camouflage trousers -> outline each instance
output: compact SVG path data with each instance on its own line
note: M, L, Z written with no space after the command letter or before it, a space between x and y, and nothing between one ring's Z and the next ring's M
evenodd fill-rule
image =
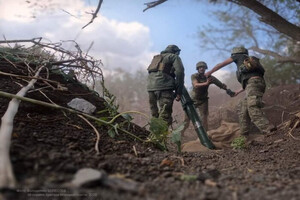
M200 101L195 101L194 105L199 115L202 125L207 132L208 128L208 113L209 115L208 108L208 99ZM184 136L184 133L189 126L191 121L185 113L184 121L185 123L182 133Z
M149 97L149 101L152 118L153 117L159 118L159 114L165 105L164 111L161 113L161 117L169 124L167 125L171 125L173 120L172 117L172 111L173 106L174 96L173 90L164 90L160 91L148 91Z
M259 77L251 78L249 79L245 90L246 90L246 97L240 101L239 106L238 112L239 118L240 130L242 135L248 135L249 133L251 122L253 122L255 126L259 129L261 133L265 133L268 132L271 126L262 109L263 106L262 99L266 87L264 79Z

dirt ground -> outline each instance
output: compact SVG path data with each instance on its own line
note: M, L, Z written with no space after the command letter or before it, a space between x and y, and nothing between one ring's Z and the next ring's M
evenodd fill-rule
M94 124L100 132L99 155L95 150L96 135L92 128L84 121L76 115L25 102L21 102L19 110L15 118L11 149L11 158L18 185L16 190L1 189L4 199L128 199L166 200L171 199L197 199L224 200L228 199L239 200L266 199L279 200L286 199L293 200L300 199L300 147L299 142L300 134L299 119L295 114L300 111L300 85L289 85L271 89L265 94L266 112L271 121L279 127L277 131L267 135L263 143L253 143L243 150L226 149L220 150L211 150L204 153L177 153L171 143L169 152L163 152L152 146L134 140L122 133L116 138L109 137L105 127ZM64 92L47 89L43 90L47 98L37 91L29 93L27 97L49 102L49 98L57 104L67 107L67 103L76 97L81 97L96 105L98 111L104 109L103 100L87 91L79 85L67 82L57 75L52 75L50 79L62 82L69 90ZM65 184L72 180L76 171L83 168L92 168L114 179L111 183L101 181L75 189ZM25 84L25 81L8 76L0 75L0 90L14 94L20 89L19 83ZM148 132L144 129L133 124L129 127L131 132L142 137L146 137ZM22 72L2 62L0 66L0 71L21 74ZM0 116L4 114L8 105L9 99L0 97ZM43 83L38 80L37 87L43 87Z

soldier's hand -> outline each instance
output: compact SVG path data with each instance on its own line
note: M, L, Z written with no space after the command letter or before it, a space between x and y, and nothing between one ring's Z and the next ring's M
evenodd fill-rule
M212 77L208 77L206 83L208 86L211 82L212 83L213 80Z
M240 92L239 91L235 91L233 97L236 97Z
M181 99L181 95L176 95L176 96L175 100L178 101L182 100Z

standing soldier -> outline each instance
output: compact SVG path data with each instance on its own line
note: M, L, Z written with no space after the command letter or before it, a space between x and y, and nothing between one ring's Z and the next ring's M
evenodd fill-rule
M208 106L208 89L210 85L210 84L214 84L220 88L226 90L227 86L213 76L209 76L208 79L205 75L205 72L207 68L207 64L205 62L201 61L196 64L196 69L199 73L192 74L191 79L193 88L192 95L191 94L195 106L198 111L203 126L206 131L208 130L208 117L209 113ZM186 122L184 128L183 133L188 127L190 123L190 121L187 116L186 114L185 117L184 121Z
M265 91L266 85L264 79L264 69L257 58L252 56L249 57L247 48L242 47L236 47L232 49L231 57L222 62L218 64L210 71L204 75L209 76L216 71L225 66L233 62L236 64L237 68L236 74L237 76L237 80L241 83L242 87L240 90L235 92L235 96L242 92L242 91L246 90L246 95L245 99L241 100L240 103L239 118L241 134L245 136L249 135L250 124L251 120L259 130L264 134L276 130L276 127L270 124L269 120L266 117L262 110L262 98Z
M175 94L176 101L180 101L183 87L184 85L184 68L181 60L179 56L181 50L175 45L170 45L158 55L154 56L152 61L148 68L149 73L148 78L147 88L149 96L149 101L152 117L158 117L161 110L164 106L164 110L161 114L162 118L170 125L172 124L172 112L174 97L174 90Z

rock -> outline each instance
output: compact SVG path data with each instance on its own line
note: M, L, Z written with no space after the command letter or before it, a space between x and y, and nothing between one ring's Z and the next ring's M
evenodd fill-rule
M78 111L80 111L88 114L92 114L96 109L96 107L94 105L87 101L83 99L79 98L74 98L76 99L72 99L67 105L72 108Z
M212 187L216 187L217 185L218 184L210 179L206 179L204 183L205 183L205 185Z
M279 139L275 141L274 140L274 144L279 143L285 141L283 139Z
M73 179L70 184L74 187L92 187L92 186L100 184L107 176L105 172L101 172L97 170L90 168L84 168L77 171Z
M118 176L112 175L110 175L103 183L104 185L116 190L125 191L129 192L138 193L140 189L140 187L139 183L133 180Z

